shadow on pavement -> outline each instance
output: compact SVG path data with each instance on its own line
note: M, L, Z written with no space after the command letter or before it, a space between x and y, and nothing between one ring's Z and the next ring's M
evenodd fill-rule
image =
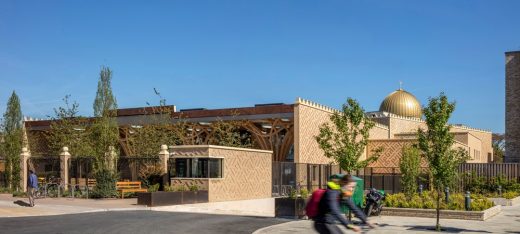
M18 201L14 201L13 203L19 205L19 206L30 207L30 204L26 202L21 200L16 200Z
M447 227L442 227L442 232L453 233L469 232L486 233L493 233L488 231L482 230L473 230L461 228ZM406 226L404 227L408 227L408 230L419 231L430 231L435 230L434 226Z

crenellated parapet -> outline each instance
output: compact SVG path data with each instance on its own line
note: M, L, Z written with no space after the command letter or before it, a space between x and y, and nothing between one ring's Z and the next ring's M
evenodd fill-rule
M339 110L323 105L316 102L315 102L298 97L295 104L305 105L310 107L324 111L331 113L338 112Z

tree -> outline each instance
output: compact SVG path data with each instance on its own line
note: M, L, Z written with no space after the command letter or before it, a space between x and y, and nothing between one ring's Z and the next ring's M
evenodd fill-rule
M116 195L115 184L117 180L117 148L119 137L119 131L116 119L117 111L117 103L112 91L111 83L112 77L112 71L107 67L102 67L100 74L96 96L93 107L95 119L91 127L91 138L93 145L93 152L95 159L94 170L97 183L94 191L94 195L100 197L108 197Z
M493 133L492 136L493 157L493 162L498 163L502 163L504 158L505 146L505 138L504 134L497 133Z
M372 155L367 157L365 160L360 160L367 145L369 136L370 129L375 125L365 114L363 109L355 99L348 98L346 103L342 105L342 111L334 112L330 117L331 123L326 123L320 126L320 133L315 138L326 157L334 160L344 170L350 173L355 170L363 168L372 162L377 160L382 150L381 148L374 150Z
M8 101L6 112L4 113L3 134L4 139L2 143L2 150L6 158L6 185L10 188L14 190L20 189L20 179L21 181L20 173L21 169L20 164L20 155L23 144L23 140L22 113L19 98L14 90Z
M417 189L417 180L420 174L420 170L421 156L419 150L414 146L407 147L403 147L402 152L402 156L399 165L402 176L401 179L401 183L405 194L409 199L416 193Z
M78 113L79 104L75 102L71 104L69 101L70 95L66 95L63 100L65 105L54 109L55 115L50 126L50 130L47 136L47 139L49 143L49 147L52 154L57 155L61 152L63 146L67 146L72 156L93 156L92 141L91 143L90 134L89 123L88 119L77 115Z
M443 192L446 187L451 187L457 175L457 169L458 165L467 159L467 152L460 148L457 151L452 148L454 141L454 136L450 131L451 126L447 123L456 107L454 102L450 103L444 93L440 93L439 97L429 99L428 105L423 110L427 127L428 130L418 129L418 144L423 156L426 158L432 178L433 185L437 193L437 200L436 209L437 213L436 230L440 232L441 228L439 221L440 209L440 200Z

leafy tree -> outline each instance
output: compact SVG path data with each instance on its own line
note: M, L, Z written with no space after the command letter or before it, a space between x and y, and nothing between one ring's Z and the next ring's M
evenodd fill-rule
M50 150L54 155L58 155L61 151L63 146L67 146L72 156L93 156L93 150L90 135L89 123L88 119L77 115L78 113L79 104L75 102L71 103L69 101L70 95L67 95L63 100L65 105L54 109L55 115L51 124L47 139L49 143Z
M451 126L447 123L455 108L455 102L450 103L444 93L440 93L439 97L429 99L429 103L423 110L427 126L427 130L419 129L418 134L419 148L428 162L433 185L437 193L437 200L436 209L437 213L436 230L440 232L441 228L439 221L440 209L440 202L444 189L451 186L455 180L457 175L457 169L458 165L467 159L467 152L460 148L457 150L452 149L454 142L454 136L450 131Z
M240 131L240 121L223 121L221 118L217 121L212 123L211 128L214 133L210 135L209 144L224 146L235 147L247 148L251 148L252 143L251 142L251 137L249 133L243 132Z
M6 111L4 114L4 120L2 128L3 134L2 150L6 158L6 164L5 168L6 172L6 185L13 190L19 190L21 177L20 176L21 167L20 166L20 155L23 144L23 140L22 113L19 98L14 90L8 101Z
M319 135L315 137L320 147L324 152L325 156L334 160L344 170L348 172L363 168L372 162L377 160L382 150L381 148L374 150L372 155L363 160L360 159L364 152L368 142L370 129L375 125L365 114L363 109L355 99L348 98L346 103L342 105L342 110L338 112L334 112L330 118L331 123L326 123L321 126Z
M98 84L97 92L93 107L95 119L91 129L91 138L93 145L93 154L95 158L94 170L97 181L95 191L96 194L107 195L115 194L115 189L114 185L117 180L117 153L116 146L118 146L119 134L118 124L116 120L117 110L117 103L112 91L111 83L112 77L112 71L107 67L102 67Z
M417 181L421 172L420 165L421 161L421 157L420 152L414 145L409 147L403 147L402 152L402 156L399 165L402 176L401 178L401 182L405 196L409 199L416 193L417 189Z
M504 134L494 133L493 132L492 137L493 157L493 162L498 163L502 163L504 158L505 146L505 138Z

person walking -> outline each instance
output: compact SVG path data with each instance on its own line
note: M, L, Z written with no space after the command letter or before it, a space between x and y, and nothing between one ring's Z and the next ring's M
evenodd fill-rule
M329 182L327 184L327 189L321 198L318 207L318 213L314 219L314 228L321 234L341 234L342 232L336 224L336 220L347 227L349 229L351 229L356 232L359 232L361 229L349 222L341 212L339 205L339 201L341 193L341 189L340 182L339 178L334 178Z
M33 171L34 170L29 170L30 173L28 179L27 193L29 200L29 205L32 207L34 207L34 199L35 193L38 188L38 179L36 175Z

